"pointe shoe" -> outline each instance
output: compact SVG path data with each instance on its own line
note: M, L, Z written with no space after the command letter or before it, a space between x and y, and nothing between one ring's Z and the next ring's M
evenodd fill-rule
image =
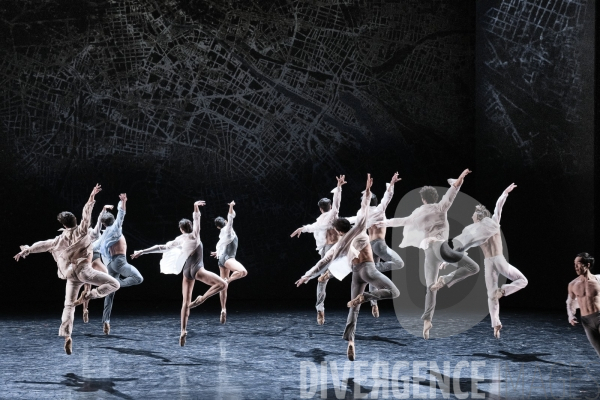
M225 324L226 322L226 310L222 310L220 316L220 322L221 324Z
M317 324L319 325L323 325L325 321L324 312L325 311L318 311L317 314Z
M73 307L76 307L84 303L87 299L87 297L90 292L84 291L80 294L82 295L73 303Z
M88 323L89 321L89 310L87 309L86 308L83 312L83 321L84 323Z
M198 306L204 302L203 296L200 295L192 302L188 305L188 308L194 308Z
M505 293L503 289L499 288L495 290L493 296L492 295L492 300L497 301L502 297L503 297Z
M494 337L497 339L501 338L500 337L500 330L502 329L502 325L497 325L499 326L494 327Z
M64 348L65 352L67 355L71 355L72 353L72 341L71 337L66 337L65 340Z
M379 312L378 305L376 304L372 306L372 313L373 317L378 318L379 318Z
M179 344L182 348L184 346L186 342L187 332L188 331L184 331L180 333Z
M318 278L318 282L322 282L320 283L326 282L331 278L331 274L330 274L329 270L328 270Z
M430 339L429 338L429 332L433 325L432 325L431 321L426 320L424 321L423 334L423 338L426 340Z
M443 277L440 276L437 281L437 282L430 286L430 291L433 292L434 292L442 288L445 284L443 280Z
M355 346L353 342L349 342L348 345L347 352L347 356L350 361L354 361L355 359L356 352L355 350Z
M365 302L364 296L363 294L359 294L356 298L348 302L347 305L349 308L354 307L356 307L364 302Z
M105 335L109 335L110 331L110 326L109 322L104 322L103 325L103 332Z

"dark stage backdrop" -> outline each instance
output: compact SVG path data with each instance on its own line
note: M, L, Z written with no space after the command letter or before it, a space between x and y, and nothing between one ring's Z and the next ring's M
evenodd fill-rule
M295 289L293 282L318 260L310 233L292 240L289 233L318 216L317 201L335 187L335 175L345 174L349 183L344 186L341 215L351 215L358 209L367 171L376 179L373 190L380 197L395 170L403 179L387 212L391 218L401 195L423 184L442 185L467 167L473 170L462 190L492 207L500 192L514 180L519 186L506 205L503 224L512 262L529 277L530 287L504 302L509 305L562 306L572 271L573 254L593 247L593 2L559 0L551 3L529 0L477 1L432 0L352 2L344 1L157 1L129 0L119 1L4 1L0 7L0 98L3 235L2 305L41 300L60 305L64 288L50 254L33 255L18 264L11 260L19 245L53 237L60 226L54 218L59 211L72 210L78 215L94 183L103 184L93 220L103 204L117 204L119 192L127 192L129 199L124 231L131 251L175 238L179 218L191 218L193 200L207 201L202 217L202 235L206 255L213 249L219 234L211 220L227 212L227 201L237 201L234 227L241 241L237 258L250 270L247 278L231 285L230 299L300 300L308 305L314 300L314 284ZM180 299L180 276L164 276L158 273L159 255L147 255L134 262L145 277L144 284L118 292L119 301ZM329 297L347 299L349 282L329 285ZM207 269L217 271L216 260L206 258Z

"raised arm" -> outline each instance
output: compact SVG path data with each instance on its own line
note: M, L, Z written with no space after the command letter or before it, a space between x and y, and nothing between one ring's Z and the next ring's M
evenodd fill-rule
M227 223L225 227L224 228L227 233L230 234L232 230L232 226L234 218L235 218L236 214L233 208L235 205L235 201L232 200L228 205L229 205L229 211L227 217Z
M502 194L497 201L492 219L497 222L499 223L500 221L503 206L507 198L509 193L515 188L517 187L513 182Z
M114 223L116 229L121 229L123 224L125 213L126 215L126 209L127 197L125 193L119 195L120 200L118 204L118 211L117 216Z
M101 191L101 187L98 183L91 192L88 202L84 205L82 215L81 223L77 226L76 230L80 235L85 233L86 235L88 232L88 230L91 223L91 216L93 208L95 204L95 195Z
M402 179L398 177L398 172L397 172L393 175L392 179L389 184L386 184L386 190L382 198L380 203L377 207L378 210L385 211L391 200L393 196L394 192L394 184Z
M335 218L338 218L337 217L341 203L341 199L342 185L347 183L345 180L345 175L340 175L340 176L336 178L338 182L336 187L333 192L334 193L332 205L333 214L335 214Z
M438 204L441 212L447 212L453 203L464 181L464 178L471 172L469 169L465 169L461 174L458 179L455 180L439 202Z
M199 207L206 205L205 201L199 200L201 201L197 201L194 203L193 222L193 227L192 232L195 238L199 235L200 231L200 219L201 215Z

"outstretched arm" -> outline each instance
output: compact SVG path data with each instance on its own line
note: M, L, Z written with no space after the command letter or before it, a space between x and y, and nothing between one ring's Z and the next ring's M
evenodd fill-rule
M508 188L504 190L504 191L497 201L492 219L498 223L500 222L501 215L503 206L506 200L508 195L513 189L517 187L513 182Z
M146 249L142 250L136 250L131 256L132 259L138 258L140 256L145 254L156 253L163 253L177 247L181 247L181 243L177 238L175 240L162 245L156 245Z
M314 266L303 275L299 280L295 282L295 283L298 288L301 284L306 283L311 279L311 277L318 273L324 267L332 261L336 246L335 245L327 251L322 259Z
M394 192L394 184L402 179L398 177L398 172L397 172L393 175L392 179L388 185L387 183L387 188L384 194L380 203L377 207L379 209L383 211L385 211L391 200L393 196Z
M447 212L451 206L457 195L464 181L464 178L471 172L469 169L465 169L461 174L458 179L455 180L439 202L439 207L442 212Z
M44 241L40 241L36 242L30 246L25 245L21 247L21 251L13 257L17 262L21 257L24 258L32 253L36 253L47 252L53 248L58 238L53 239L49 239Z

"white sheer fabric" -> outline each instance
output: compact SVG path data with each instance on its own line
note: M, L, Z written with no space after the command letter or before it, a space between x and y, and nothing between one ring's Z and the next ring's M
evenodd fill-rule
M328 211L321 214L317 219L315 223L308 225L302 226L302 232L314 234L316 245L316 249L318 252L326 245L326 233L328 229L333 229L332 224L334 220L338 218L340 204L341 202L341 186L331 190L334 195L331 209Z

